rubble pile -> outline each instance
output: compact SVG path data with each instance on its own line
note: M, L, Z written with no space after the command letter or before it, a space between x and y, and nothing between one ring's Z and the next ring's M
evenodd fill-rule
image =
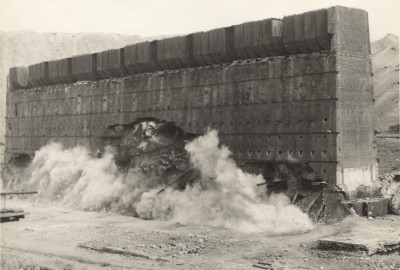
M394 172L388 173L384 175L380 176L381 184L381 192L384 197L385 198L389 199L389 206L390 210L393 214L400 215L400 171L396 171Z
M149 232L130 232L124 233L118 237L107 235L100 239L93 241L85 242L78 244L79 247L97 251L132 256L156 260L164 260L168 261L173 260L186 259L189 257L196 257L213 254L214 252L228 249L239 240L235 238L228 238L207 233L195 234L178 234L165 231L151 231Z
M25 188L26 182L29 178L29 177L32 172L30 166L29 166L33 158L32 156L28 155L20 154L22 155L16 155L7 163L3 167L1 171L0 179L3 180L1 184L3 188L9 190L16 189L20 190Z
M143 175L144 185L140 184L140 191L125 195L130 198L122 199L124 192L119 190L115 193L104 195L104 202L89 209L94 210L104 209L109 210L124 200L132 201L127 210L121 211L120 207L116 210L124 214L138 215L134 208L142 193L153 189L152 194L156 197L168 188L183 190L188 186L193 186L195 182L199 183L202 190L206 191L215 188L206 185L213 182L200 175L199 168L195 169L188 152L185 148L188 142L193 141L198 135L187 133L173 123L152 118L144 118L130 124L125 125L121 124L110 126L105 130L98 148L96 155L99 161L111 154L110 162L117 166L118 173L114 172L101 176L104 177L120 175L121 184L129 186L126 182L133 181L128 175ZM312 219L313 223L333 223L339 221L352 213L351 206L345 204L344 194L336 187L327 183L306 164L271 162L264 162L260 163L245 163L239 164L241 170L254 175L263 175L257 181L257 193L268 198L273 194L283 193L297 206ZM392 212L398 214L400 210L400 182L397 174L391 174L382 180L382 192L391 202ZM29 159L15 159L14 172L20 163L27 168ZM87 164L96 164L96 158L90 157ZM88 179L82 179L78 177L82 182L87 184ZM228 171L228 178L236 177ZM10 180L15 183L20 181ZM210 179L216 177L210 175ZM54 175L51 172L48 176Z
M102 144L102 149L98 151L98 155L102 154L107 146L113 146L116 151L114 156L115 162L121 171L126 171L132 168L137 168L141 169L143 174L156 186L160 184L164 186L173 186L174 188L183 189L187 183L193 182L199 175L193 170L192 170L188 154L184 148L186 143L196 137L195 135L186 133L172 122L168 122L154 119L143 119L128 125L116 125L108 127L104 134Z
M193 169L188 154L184 148L186 143L194 139L196 135L186 133L173 123L150 118L140 120L128 125L118 125L110 126L105 132L103 138L103 149L108 145L116 148L115 161L122 171L134 168L140 168L150 181L152 186L160 185L166 187L171 186L176 189L184 189L186 185L200 180L199 172ZM313 171L310 167L304 165L285 163L264 163L260 164L247 164L241 167L245 171L255 174L262 174L266 183L259 183L260 192L269 195L276 193L283 193L289 197L293 203L301 208L315 223L330 223L335 222L350 214L349 209L342 205L343 196L338 189L333 186L327 186Z
M339 221L346 216L351 214L351 210L347 206L343 204L345 200L344 194L336 186L330 185L324 181L306 164L276 163L265 163L261 164L249 164L243 167L244 170L257 174L261 173L266 181L258 185L265 186L268 195L275 193L283 193L289 197L292 203L296 205L313 220L314 223L324 223L331 224Z

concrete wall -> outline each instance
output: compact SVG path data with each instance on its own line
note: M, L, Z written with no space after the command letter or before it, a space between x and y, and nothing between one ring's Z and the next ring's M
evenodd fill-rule
M62 142L67 147L82 144L94 150L106 127L115 124L126 124L144 117L153 117L174 122L186 131L201 134L211 127L219 130L221 140L232 150L234 158L240 162L295 162L310 165L322 180L341 186L351 198L373 186L377 176L376 155L373 143L371 62L370 57L367 13L360 10L334 7L278 19L270 19L173 38L133 45L92 55L77 56L72 58L13 70L12 82L7 95L7 119L6 154L10 157L16 153L33 153L51 140ZM28 85L25 85L27 69L29 73Z

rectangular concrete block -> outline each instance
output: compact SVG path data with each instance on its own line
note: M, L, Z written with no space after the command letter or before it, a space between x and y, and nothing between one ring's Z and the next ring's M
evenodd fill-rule
M167 69L167 65L169 60L166 55L165 52L165 46L166 40L164 39L160 40L157 40L157 62L159 66L163 69Z
M48 85L50 82L48 76L48 71L49 73L48 66L48 62L43 62L37 64L31 65L28 67L29 71L29 84L30 84L35 87L40 86Z
M122 77L127 75L128 74L126 69L124 65L124 50L122 49L115 49L113 50L109 50L108 53L108 69L112 76L113 77Z
M343 55L363 56L370 55L369 29L368 18L368 14L366 11L359 9L336 6L328 9L326 15L328 18L328 25L326 26L330 35L332 35L332 46L331 50L339 53Z
M138 52L136 64L138 68L141 72L147 72L156 70L157 66L156 61L157 49L155 40L151 42L145 42L137 44L138 46Z
M49 68L49 80L50 80L52 84L63 84L73 82L72 71L72 62L71 58L68 58L64 59L52 61L48 62Z
M316 30L315 35L319 45L319 48L323 50L330 50L331 48L331 34L329 33L328 26L328 12L326 9L322 9L315 12L316 20Z
M201 48L201 32L197 32L199 33L194 33L192 34L193 40L193 56L195 60L197 65L206 65L206 62L203 60Z
M183 67L183 64L180 58L179 57L179 47L180 39L183 37L173 37L175 38L171 38L171 59L173 60L172 65L173 63L172 68L173 68L177 69Z
M259 58L268 56L270 55L265 49L263 45L263 21L257 21L253 23L253 37L252 42L256 52L256 57L260 57Z
M311 12L307 12L303 14L304 18L304 38L307 45L312 51L318 51L320 47L316 36L316 12L312 11Z
M175 69L185 67L190 62L190 58L187 44L186 43L186 37L172 37L174 38L169 38L161 40L157 40L157 62L159 66L163 69Z
M249 57L246 51L244 43L245 38L244 37L244 24L239 24L241 25L235 25L234 28L234 43L236 54L237 54L239 59L246 59Z
M111 73L109 69L109 53L108 51L104 51L96 54L97 60L97 65L96 70L97 72L103 80L104 79L110 78L112 77Z
M305 54L306 53L310 53L311 51L308 47L308 45L305 40L305 18L304 14L299 14L301 15L296 15L293 17L294 29L294 39L296 44L297 50L301 53Z
M269 55L267 51L265 49L263 45L263 22L261 21L257 21L255 22L245 23L244 26L244 46L246 50L246 51L250 58L265 57Z
M72 75L74 78L74 80L96 80L100 78L96 71L97 67L97 58L96 54L87 54L83 55L75 56L71 58L72 66Z
M186 36L178 38L179 46L179 58L182 65L182 67L186 67L195 66L196 64L195 60L193 56L193 34L192 36L191 34Z
M137 73L141 73L153 71L157 69L157 41L147 42L148 41L124 47L124 62L125 68L130 72L128 73L132 75Z
M166 59L166 68L168 68L170 69L176 66L176 62L175 64L176 59L173 58L172 53L172 39L174 38L168 38L170 39L166 39L164 45L164 59Z
M266 51L268 54L273 56L278 55L284 55L286 52L282 38L283 32L283 21L278 19L268 19L262 21L263 33L263 46Z
M210 65L214 63L214 61L211 55L210 50L210 41L209 32L199 32L193 34L193 56L195 59L197 64L200 65Z
M130 45L123 48L124 52L124 60L125 68L128 70L129 74L133 75L140 72L139 71L135 64L137 60L136 60L138 56L137 57L138 51L138 47L135 43L134 45Z
M212 30L208 32L209 38L209 50L213 63L223 63L232 61L235 59L234 44L234 27L227 27L225 28L221 28Z
M257 53L254 47L253 40L254 35L253 34L253 28L254 22L243 23L243 47L247 54L248 58L255 58L257 57Z
M369 217L383 216L388 214L389 210L389 199L385 199L381 198L382 199L369 200L364 203L364 215L368 216Z
M294 17L296 16L287 16L283 18L282 40L284 44L285 48L286 51L291 54L296 54L299 52L296 45L294 29Z
M17 89L22 88L27 88L29 83L29 71L28 67L11 67L9 71L9 76L10 82L13 87Z

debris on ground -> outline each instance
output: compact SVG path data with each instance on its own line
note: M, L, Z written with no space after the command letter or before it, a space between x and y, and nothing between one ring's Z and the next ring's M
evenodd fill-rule
M377 253L388 253L400 250L400 228L394 228L390 223L384 222L384 219L379 220L370 218L368 223L362 226L354 227L339 233L319 240L318 243L318 248L324 250L356 251L365 251L369 256Z
M188 184L192 183L198 176L192 169L188 154L185 149L185 144L195 138L197 135L186 133L172 122L168 122L154 119L143 119L127 125L116 125L108 127L104 133L101 149L98 152L100 156L106 147L111 146L116 149L115 158L116 163L123 172L132 168L137 168L141 169L143 174L147 176L152 182L154 187L161 184L165 187L172 187L178 189L183 189Z
M394 172L388 173L384 175L380 176L381 184L381 192L384 197L388 199L389 199L389 206L390 210L393 214L400 215L400 171L396 171Z

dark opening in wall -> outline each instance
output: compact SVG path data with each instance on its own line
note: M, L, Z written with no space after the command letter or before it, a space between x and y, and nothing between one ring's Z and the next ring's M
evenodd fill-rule
M30 163L32 160L33 156L32 156L28 154L16 154L10 159L9 164L11 164L16 167L27 167Z
M299 152L299 156L303 156L303 151L300 150Z
M311 151L311 155L314 156L315 156L315 151Z
M328 118L326 116L324 119L323 117L323 122L327 122L328 120Z

